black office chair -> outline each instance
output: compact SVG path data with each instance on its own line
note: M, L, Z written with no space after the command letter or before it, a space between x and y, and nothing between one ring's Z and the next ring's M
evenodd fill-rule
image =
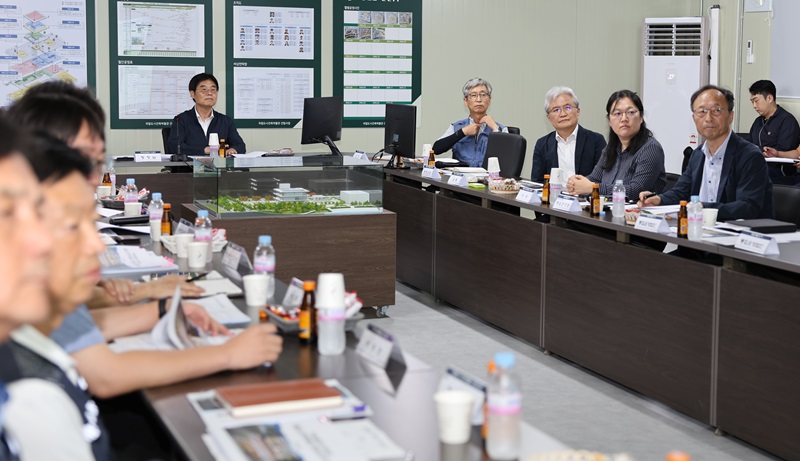
M527 142L522 135L500 132L492 132L489 137L486 150L486 154L483 163L483 167L486 168L490 157L497 157L499 161L501 171L500 172L501 176L505 178L518 178L521 174L526 152Z
M800 226L800 187L787 185L773 184L773 190L772 194L773 206L776 220L787 222L794 223Z
M680 174L672 173L666 173L665 183L664 190L661 192L665 191L670 190L675 184L680 177Z
M169 155L172 154L168 146L168 142L171 130L171 128L170 127L166 127L161 130L163 144L164 152L165 155Z
M520 133L521 135L520 128L517 127L507 126L508 133L515 134L519 135Z

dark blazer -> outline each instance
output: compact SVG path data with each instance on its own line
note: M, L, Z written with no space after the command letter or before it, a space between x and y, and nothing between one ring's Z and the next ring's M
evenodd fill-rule
M169 153L178 154L178 143L180 143L180 153L187 155L205 155L204 150L208 145L208 137L197 119L194 107L177 116L173 121L168 142ZM231 118L214 110L214 116L208 129L208 133L217 133L220 140L224 139L226 143L240 153L246 153L246 144L239 134Z
M575 155L575 173L585 176L591 174L602 153L606 146L606 141L601 134L580 127L577 133ZM537 140L534 148L533 163L531 174L531 180L539 182L543 181L544 174L549 174L551 169L559 167L557 149L556 132L554 131Z
M731 133L723 163L716 203L702 203L705 208L719 208L718 221L741 219L774 218L772 199L772 183L769 177L766 162L758 147ZM682 200L689 200L691 195L699 195L705 160L701 145L693 153L685 170L672 189L660 195L663 205L676 205Z

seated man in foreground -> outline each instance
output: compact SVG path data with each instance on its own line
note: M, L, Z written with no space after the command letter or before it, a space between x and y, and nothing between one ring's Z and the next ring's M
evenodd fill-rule
M696 128L705 138L705 142L693 152L687 167L673 188L659 195L654 195L649 191L642 191L639 196L639 206L676 205L682 200L689 200L692 195L699 195L704 208L718 208L718 219L722 221L740 219L773 218L772 186L767 169L767 165L758 147L738 137L730 128L734 115L734 95L729 90L712 85L706 85L695 92L691 98L691 107Z

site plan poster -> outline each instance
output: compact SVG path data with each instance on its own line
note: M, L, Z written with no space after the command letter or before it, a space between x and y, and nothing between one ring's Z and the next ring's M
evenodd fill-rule
M170 127L174 116L194 106L187 89L192 76L202 72L212 72L212 0L171 0L127 1L113 0L110 5L110 16L109 20L111 36L110 56L111 100L111 128L139 129Z
M320 48L321 0L236 0L226 3L227 28L227 80L233 83L227 87L227 114L233 118L239 128L295 128L302 118L304 98L320 96L321 63Z
M0 106L7 107L20 98L28 88L50 80L59 79L83 87L95 87L94 37L94 2L81 0L60 1L44 0L0 0L0 93Z
M344 127L384 127L385 103L412 104L421 94L421 72L422 0L333 0L333 94L344 97Z

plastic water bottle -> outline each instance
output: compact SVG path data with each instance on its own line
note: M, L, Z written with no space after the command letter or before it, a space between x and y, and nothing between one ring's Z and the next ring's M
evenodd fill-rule
M195 229L194 240L208 243L207 257L206 261L211 262L213 256L212 251L212 231L213 229L211 221L208 216L208 210L199 210L195 222Z
M489 385L488 394L488 428L486 448L489 457L496 460L510 460L517 459L519 455L520 437L520 420L522 405L522 396L516 380L511 373L516 359L511 352L500 352L495 355L494 359L496 370Z
M614 183L612 191L612 217L621 217L625 215L625 210L626 190L622 180L618 179Z
M254 261L254 273L259 274L267 274L269 286L267 287L268 301L274 293L275 282L276 256L275 250L272 244L272 240L270 235L261 235L258 239L258 244L254 252L253 263Z
M688 224L688 239L692 241L698 241L702 240L703 230L703 206L699 199L699 196L693 195L690 202L687 206Z
M152 194L152 199L148 207L150 230L152 240L158 242L161 238L161 222L164 210L164 203L162 199L162 195L159 191Z
M319 273L316 287L317 326L318 336L318 350L321 355L338 355L343 353L345 349L345 293L344 276L340 273Z
M127 178L126 183L125 189L123 197L125 203L136 203L138 200L138 189L135 183L135 178Z

